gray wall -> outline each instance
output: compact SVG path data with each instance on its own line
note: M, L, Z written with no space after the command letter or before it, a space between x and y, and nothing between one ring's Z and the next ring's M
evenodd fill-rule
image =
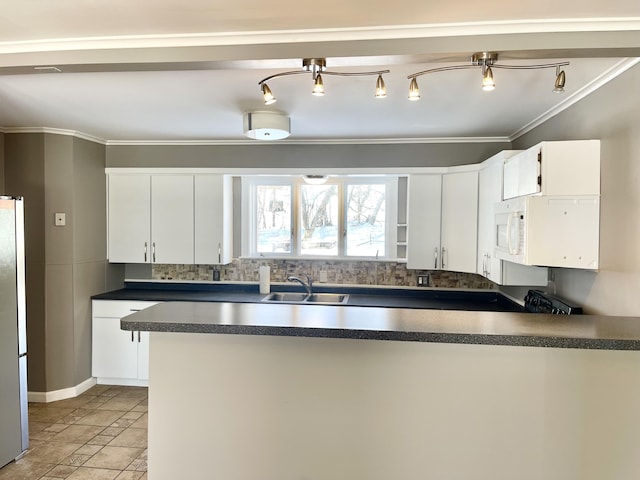
M104 173L105 147L70 136L46 134L6 134L5 173L8 193L25 196L25 214L27 249L27 304L29 363L29 390L33 392L48 392L72 387L91 377L91 331L90 296L107 290L105 179ZM56 227L53 220L55 211L66 213L67 226Z
M5 195L4 167L4 133L0 133L0 195Z
M618 315L640 315L640 66L635 66L578 103L514 142L514 148L519 149L528 147L544 140L601 139L601 203L600 268L598 272L561 269L554 269L555 283L558 294L583 306L590 312Z
M255 168L354 167L388 168L399 167L448 166L478 163L502 150L510 148L510 143L460 143L353 145L349 144L323 145L276 144L263 143L255 145L217 146L161 146L107 146L106 167L188 167Z

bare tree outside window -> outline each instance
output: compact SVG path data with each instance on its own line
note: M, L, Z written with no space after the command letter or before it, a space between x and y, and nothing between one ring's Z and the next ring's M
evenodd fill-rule
M256 207L257 251L263 253L269 252L292 253L291 236L291 185L257 185L256 190Z
M338 192L337 185L301 185L301 204L302 238L301 253L307 255L338 255Z
M352 184L347 187L347 227L346 233L347 249L347 256L383 256L385 251L385 185L377 184Z

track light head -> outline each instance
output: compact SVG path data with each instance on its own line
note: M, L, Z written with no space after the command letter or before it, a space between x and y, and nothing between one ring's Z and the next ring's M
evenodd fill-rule
M558 65L557 70L555 84L554 86L553 93L564 93L564 88L566 79L565 72L564 70L560 70L560 68Z
M274 104L277 100L275 96L273 94L271 90L266 83L262 83L261 86L261 90L263 95L264 103L265 105L269 105Z
M408 98L411 101L416 101L420 100L420 94L419 87L417 81L415 77L413 77L410 82Z
M376 82L375 93L375 98L386 98L387 96L386 87L383 79L381 74L379 74Z
M324 96L325 92L322 78L321 74L317 74L315 78L314 86L312 91L312 95L317 96Z
M482 89L485 91L491 91L495 89L495 82L493 78L492 70L490 66L488 66L485 68L483 64L483 70Z

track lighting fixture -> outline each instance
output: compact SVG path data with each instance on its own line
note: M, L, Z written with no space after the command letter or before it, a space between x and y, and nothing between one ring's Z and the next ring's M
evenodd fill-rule
M569 62L559 62L543 64L521 65L502 65L496 64L498 58L498 54L494 52L479 52L472 54L470 64L440 67L422 71L412 74L407 77L410 81L409 90L409 100L420 100L420 94L417 82L417 77L427 74L439 72L472 68L480 67L482 74L482 90L489 91L495 89L495 82L493 76L493 69L512 69L516 70L537 69L556 68L556 78L553 91L555 93L563 93L566 79L565 72L560 68L569 65Z
M386 89L382 75L389 73L389 70L383 70L363 72L334 72L326 70L326 59L322 58L307 58L302 61L303 70L299 70L283 72L266 77L258 82L263 95L265 105L269 105L275 103L276 99L266 82L272 79L284 76L311 73L314 83L312 94L316 96L321 96L325 93L322 75L343 76L377 76L375 88L375 98L386 98Z

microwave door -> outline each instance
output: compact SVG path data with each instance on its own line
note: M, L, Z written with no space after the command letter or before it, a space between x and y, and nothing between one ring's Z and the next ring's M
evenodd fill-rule
M510 255L520 255L520 244L519 239L520 225L519 220L520 216L519 212L512 212L509 216L507 222L507 243L508 251Z

